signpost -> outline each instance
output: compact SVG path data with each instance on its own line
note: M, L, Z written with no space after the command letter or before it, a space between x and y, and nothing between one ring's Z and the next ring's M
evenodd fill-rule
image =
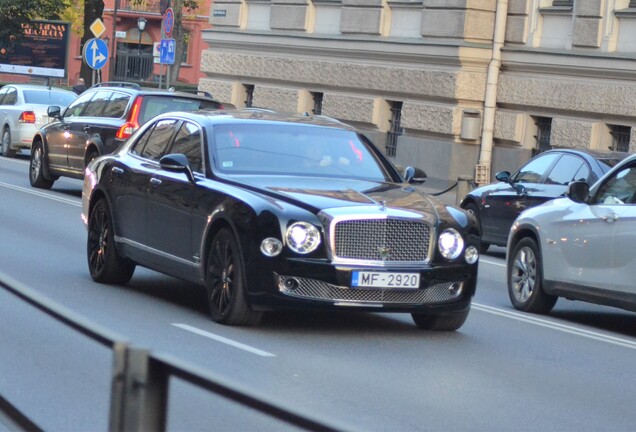
M170 38L171 37L174 25L174 13L172 8L167 8L165 13L164 16L163 22L164 26L164 30L166 37Z
M88 40L84 46L83 55L84 60L89 67L96 70L103 68L107 61L109 52L108 47L104 40L96 38L93 38Z

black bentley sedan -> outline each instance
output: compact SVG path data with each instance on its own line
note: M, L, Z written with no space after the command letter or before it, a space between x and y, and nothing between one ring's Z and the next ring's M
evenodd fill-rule
M515 219L525 210L564 195L570 181L586 181L591 185L625 157L627 153L580 149L553 149L541 153L532 158L511 175L509 171L498 172L495 176L497 182L474 189L465 196L459 204L462 208L475 215L481 228L481 241L480 252L485 252L491 245L506 246L510 230Z
M168 113L158 116L140 128L117 152L97 158L87 166L84 184L82 218L88 229L87 255L90 274L95 281L105 283L127 283L138 265L206 286L211 316L217 322L232 325L255 325L265 311L289 309L345 310L410 313L418 328L453 331L462 326L468 315L477 280L479 231L475 219L465 211L444 204L427 195L417 183L418 170L409 166L403 176L363 134L338 121L318 116L289 116L255 110L231 112L208 111Z

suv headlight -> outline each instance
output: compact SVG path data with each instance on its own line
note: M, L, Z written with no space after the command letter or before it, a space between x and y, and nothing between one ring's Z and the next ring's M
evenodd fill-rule
M316 250L320 243L320 234L317 228L312 224L305 222L296 222L289 226L286 232L286 238L288 246L295 252L302 254L306 254Z
M438 246L439 250L443 257L450 259L456 259L461 253L464 247L464 241L460 233L452 228L444 230L439 236L438 241Z

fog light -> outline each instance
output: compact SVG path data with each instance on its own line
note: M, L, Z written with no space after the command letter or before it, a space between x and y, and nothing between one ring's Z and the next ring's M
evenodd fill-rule
M476 263L479 257L479 254L478 250L475 246L471 245L466 248L466 249L464 253L465 259L465 260L468 264L472 264Z
M460 283L453 283L449 288L449 293L453 296L458 296L460 293L461 295L462 288L462 284Z
M269 257L274 257L280 254L283 248L282 242L275 238L270 237L265 239L262 241L260 249L263 254Z
M297 279L293 278L286 278L284 282L284 285L286 289L293 290L297 289L299 287L299 283Z

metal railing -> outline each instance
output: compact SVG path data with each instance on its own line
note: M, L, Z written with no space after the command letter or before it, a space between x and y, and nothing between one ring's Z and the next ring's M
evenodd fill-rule
M117 52L114 76L112 80L117 81L135 81L142 82L148 79L152 74L154 64L153 63L153 57L152 53L144 52L139 53L136 49L118 49Z
M139 432L144 431L165 431L168 413L169 379L173 377L183 381L271 418L303 430L314 431L343 431L343 427L282 406L268 401L263 397L212 375L211 373L168 355L155 353L134 346L128 341L46 298L32 289L0 273L0 287L31 305L44 313L103 346L110 348L113 354L109 423L109 431ZM28 414L22 412L0 395L0 423L15 431L40 431L44 429L29 419Z

